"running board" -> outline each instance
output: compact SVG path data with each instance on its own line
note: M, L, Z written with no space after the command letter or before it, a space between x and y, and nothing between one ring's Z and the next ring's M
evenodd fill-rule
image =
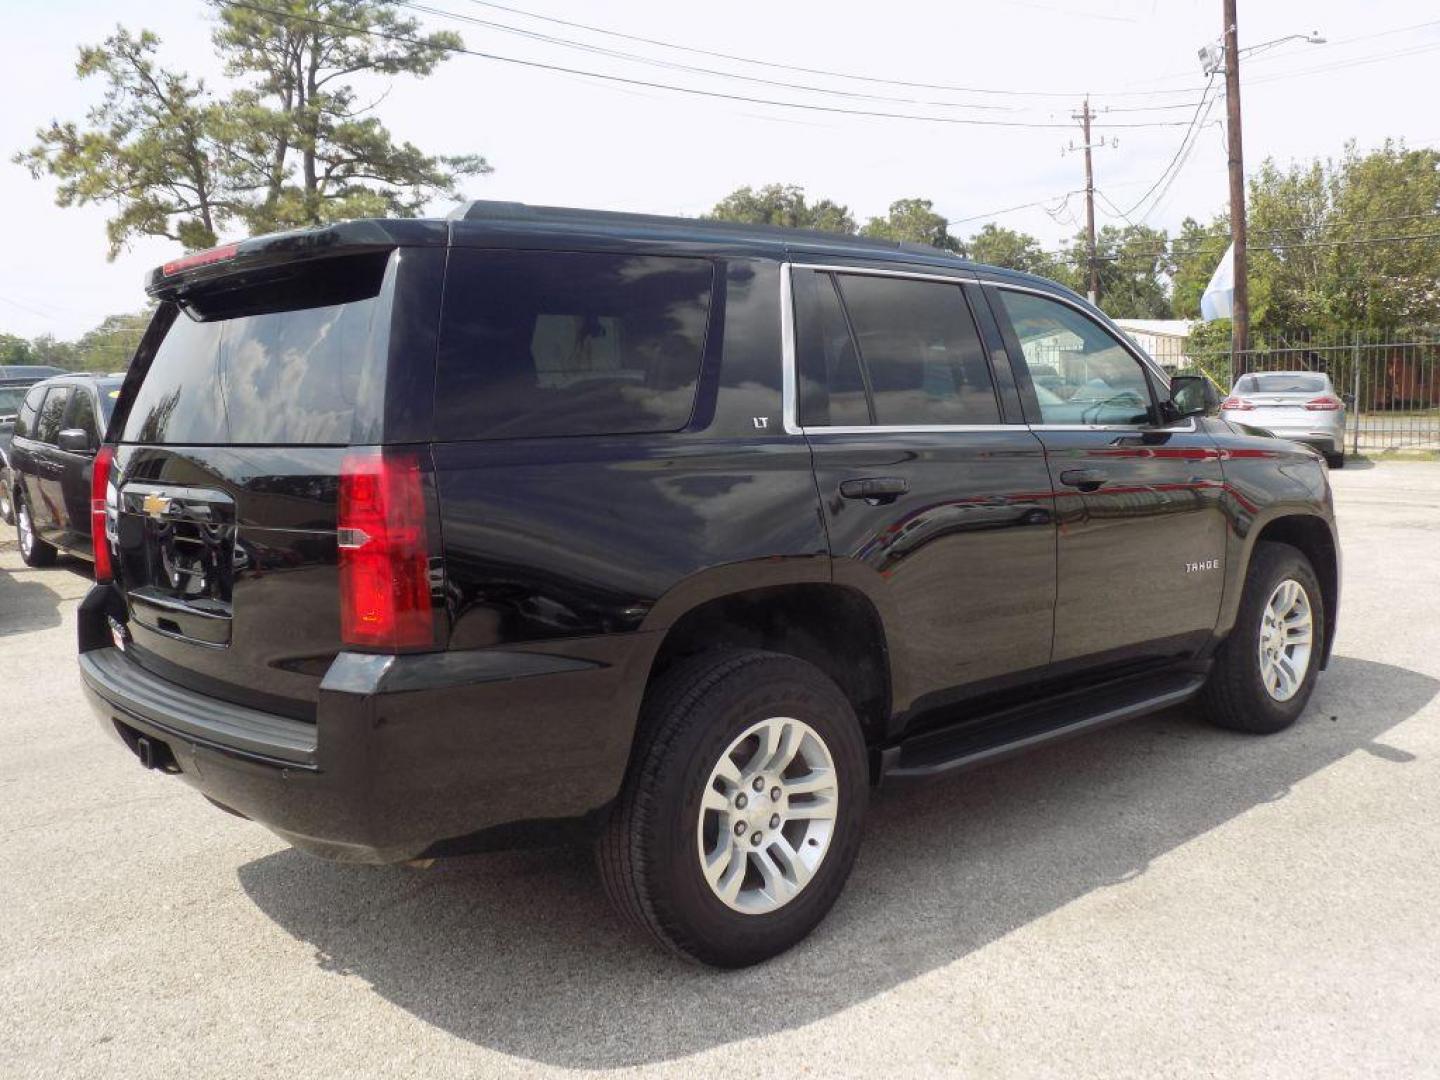
M1204 683L1205 673L1172 672L1114 683L1039 704L1022 706L990 716L919 735L880 752L879 779L893 781L920 780L1004 758L1035 746L1074 736L1184 702L1195 695Z

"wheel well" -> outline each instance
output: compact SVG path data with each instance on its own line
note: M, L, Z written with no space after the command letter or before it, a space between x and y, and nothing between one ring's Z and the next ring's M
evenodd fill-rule
M1269 541L1287 544L1301 551L1309 560L1320 582L1325 613L1325 637L1322 664L1328 663L1334 636L1334 625L1338 599L1338 563L1332 532L1322 519L1308 515L1293 515L1276 519L1264 526L1256 539L1256 543Z
M856 591L839 586L817 584L772 587L724 596L697 606L677 620L666 634L650 670L652 681L677 662L707 649L726 646L756 648L795 656L815 665L837 684L854 708L868 738L879 737L888 718L890 695L888 658L881 619L870 602Z

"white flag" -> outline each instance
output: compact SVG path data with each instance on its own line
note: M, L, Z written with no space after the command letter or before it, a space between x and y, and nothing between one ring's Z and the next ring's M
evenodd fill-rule
M1228 246L1219 264L1216 268L1202 296L1200 305L1202 320L1207 322L1232 316L1233 304L1234 272L1233 245Z

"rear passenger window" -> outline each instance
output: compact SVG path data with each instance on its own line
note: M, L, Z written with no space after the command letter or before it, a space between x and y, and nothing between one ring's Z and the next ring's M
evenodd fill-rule
M45 387L35 387L28 392L19 412L13 431L14 436L35 438L35 427L41 402L45 392Z
M872 390L877 425L926 425L999 424L999 409L985 354L961 287L943 282L889 277L842 274L837 277Z
M79 429L85 431L93 448L101 442L101 435L94 406L90 395L82 390L74 395L68 420L64 426L68 428Z
M686 425L692 413L713 288L713 266L704 259L583 253L452 251L447 277L436 380L436 426L438 440L580 435L678 430Z
M867 397L858 357L833 278L830 274L796 271L797 300L796 308L801 411L801 425L840 426L866 425L871 422Z
M70 388L66 386L57 386L50 388L39 411L34 438L42 442L52 444L56 443L70 395Z

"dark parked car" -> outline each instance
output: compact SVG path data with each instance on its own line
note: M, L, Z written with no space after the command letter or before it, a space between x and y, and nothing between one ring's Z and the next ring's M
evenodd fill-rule
M45 365L0 365L0 523L15 524L12 499L13 475L10 465L10 449L15 421L29 387L44 378L65 373L63 369Z
M14 524L13 505L10 494L13 478L10 468L10 447L13 437L14 424L29 387L34 381L0 381L0 523Z
M30 386L20 407L9 448L8 493L23 559L29 566L45 566L54 562L58 550L92 559L91 502L92 465L121 386L118 377L81 374L71 374L44 379Z
M1278 732L1300 715L1333 641L1340 576L1327 472L1315 452L1207 418L1200 379L1170 379L1092 306L1055 283L913 246L736 225L478 203L445 221L362 221L247 241L168 263L149 282L159 308L131 366L95 474L96 583L79 612L80 671L101 722L149 767L177 774L218 804L317 854L348 861L392 862L564 839L593 840L608 893L632 922L681 955L721 966L754 963L791 946L819 922L838 895L855 857L873 785L931 777L1196 697L1213 722L1246 732Z

